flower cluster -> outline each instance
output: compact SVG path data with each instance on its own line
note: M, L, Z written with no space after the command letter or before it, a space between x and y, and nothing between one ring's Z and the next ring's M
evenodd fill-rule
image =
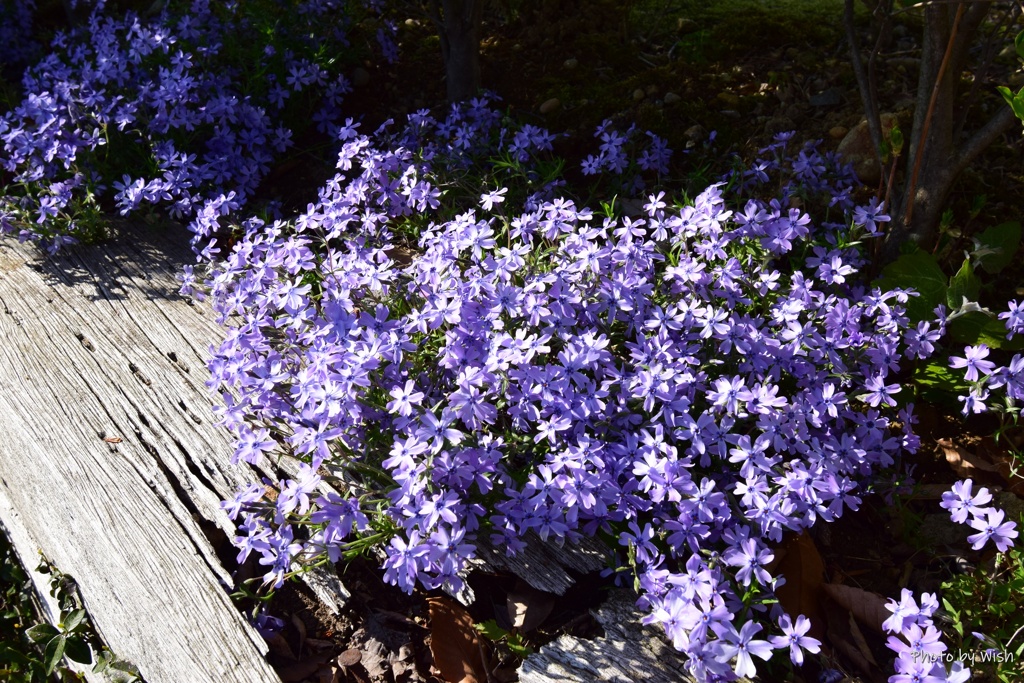
M458 590L481 538L514 554L533 536L556 544L601 535L624 549L622 568L634 572L650 622L661 624L699 678L753 674L753 659L783 648L796 663L818 647L801 618L764 605L778 579L768 572L773 541L859 506L862 480L918 445L909 406L894 425L897 384L891 379L911 343L904 306L908 292L865 289L853 277L864 263L856 245L884 216L876 205L856 213L846 191L834 203L847 222L816 225L793 199L813 187L852 188L852 178L807 147L788 160L784 138L765 151L764 174L710 186L690 204L673 205L664 193L651 194L640 215L599 214L537 182L535 172L551 143L549 133L501 124L480 101L439 121L419 112L399 134L360 135L354 126L342 127L338 174L321 189L320 200L292 223L245 221L243 236L206 280L215 308L231 329L209 366L225 404L220 415L238 437L235 459L250 461L284 449L305 461L299 476L281 481L271 502L255 487L225 504L240 523L240 558L256 551L272 585L280 582L295 560L324 554L336 560L366 539L385 540L385 579L408 591L420 584ZM524 163L522 183L494 182L503 161L474 193L460 193L450 159L507 159L510 153ZM790 172L773 199L756 198L773 172ZM411 224L419 238L413 246L403 240ZM765 625L782 635L758 638Z
M106 13L103 2L96 3L85 25L54 37L51 52L23 76L24 100L0 120L1 166L13 181L0 204L3 230L53 246L91 234L82 213L112 188L115 207L124 215L144 205L163 204L174 217L192 218L212 201L241 203L250 198L276 156L293 145L293 128L311 118L324 133L335 133L342 99L351 87L341 71L348 44L346 35L354 4L335 0L307 0L301 3L269 2L258 11L246 13L243 4L193 0L184 12L166 9L157 17L145 20L131 12ZM253 64L262 70L254 78Z
M661 178L669 173L672 151L664 139L648 131L641 138L635 125L622 132L615 130L612 120L606 120L596 130L593 136L600 141L598 152L587 156L582 163L582 173L587 176L611 175L623 177L625 188L635 193L643 190L646 184L642 173L647 172ZM645 138L647 142L644 146L636 140ZM639 154L634 154L634 148L643 147Z
M955 483L949 491L943 493L941 507L949 510L951 519L958 524L967 524L979 532L968 537L974 550L980 550L990 539L999 552L1004 552L1013 545L1013 539L1018 536L1015 522L1003 522L1005 515L1003 511L986 505L992 501L992 497L987 488L982 487L972 493L973 483L970 478Z
M900 600L891 599L885 607L893 614L882 623L885 630L896 635L890 636L887 642L888 648L897 653L895 664L896 674L889 677L889 683L916 683L925 681L953 683L966 683L971 677L970 670L964 667L962 661L954 661L948 672L944 663L947 647L941 640L941 632L935 627L932 617L940 606L935 594L922 592L919 605L910 590L902 589Z
M951 356L949 366L954 369L961 369L965 370L964 379L971 384L968 394L958 397L964 404L963 411L965 415L984 412L990 409L1000 412L1004 412L1024 399L1024 355L1015 354L1005 366L999 365L994 361L988 360L991 351L985 343L965 347L963 356ZM1014 335L1024 333L1024 307L1018 306L1016 301L1009 301L1009 310L1000 314L999 318L1004 320L1007 331L1007 339L1012 339ZM1004 393L1003 401L999 401L993 392Z
M23 69L38 53L40 46L36 40L32 39L34 18L36 6L35 0L3 0L0 4L0 68L4 77Z

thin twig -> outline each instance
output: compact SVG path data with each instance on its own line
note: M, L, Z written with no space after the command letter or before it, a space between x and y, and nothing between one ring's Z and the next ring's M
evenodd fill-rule
M881 167L881 155L882 139L881 124L878 109L877 99L873 93L861 59L854 21L854 0L845 0L844 15L844 23L848 40L850 44L850 50L852 65L862 99L874 153L876 159Z
M963 15L965 4L961 3L957 9L944 56L937 72L932 92L915 152L914 168L905 194L907 203L907 207L903 219L904 226L910 226L912 218L917 180L923 157L923 152L943 77L950 59L958 28L959 23Z
M958 140L962 134L969 117L971 104L977 96L981 86L993 64L998 51L1001 46L1005 41L999 41L994 38L1004 32L1006 23L1012 12L1004 12L991 33L991 39L983 38L981 42L985 47L978 67L973 70L974 77L964 103L962 115L954 128L953 140ZM987 7L984 14L988 13ZM983 16L978 19L979 23Z
M874 12L883 14L882 16L875 44L869 57L867 73L869 93L872 101L876 103L876 110L878 99L877 76L876 62L881 49L889 35L892 10L892 0L880 0ZM875 143L879 150L879 167L882 167L881 151L882 143L881 123L879 114L879 140ZM882 190L879 186L879 195Z

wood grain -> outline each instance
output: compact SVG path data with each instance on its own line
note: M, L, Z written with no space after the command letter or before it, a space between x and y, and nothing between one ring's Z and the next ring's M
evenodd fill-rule
M660 628L646 627L641 624L642 613L635 607L636 595L625 589L615 589L605 602L592 612L605 633L591 640L565 635L546 645L525 660L519 670L519 683L686 683L695 680L686 672L684 656L673 648ZM751 683L747 678L739 678L737 683Z
M136 664L150 683L279 681L264 657L267 645L232 605L229 594L231 580L198 522L206 520L230 535L234 526L217 504L256 476L251 471L230 466L230 434L215 425L205 384L208 347L223 335L208 309L178 297L175 275L191 259L184 231L136 226L107 245L69 249L49 259L27 245L0 242L0 518L7 527L17 527L16 549L30 567L38 563L37 550L76 580L97 630L116 654Z

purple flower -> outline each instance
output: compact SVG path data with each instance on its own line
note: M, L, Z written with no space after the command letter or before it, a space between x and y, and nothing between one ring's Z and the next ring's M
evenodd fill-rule
M484 194L480 196L480 202L483 209L487 211L491 211L495 205L504 202L506 197L502 196L507 193L508 189L506 188L503 188Z
M891 220L890 216L884 213L884 203L873 197L867 206L859 206L854 209L853 216L853 221L855 224L865 228L869 234L874 235L879 231L878 223L888 222Z
M1024 334L1024 304L1018 304L1016 300L1012 300L1007 303L1008 310L999 314L998 318L1005 321L1005 326L1008 332L1007 339L1012 339L1015 334Z
M876 407L882 404L889 406L896 406L896 401L892 398L892 394L897 393L901 390L900 386L896 384L885 385L884 377L880 375L874 375L864 383L869 392L858 397L859 398L866 401L871 407Z
M965 347L965 357L958 357L954 356L950 357L950 367L955 369L966 368L965 379L972 382L979 378L979 372L989 375L995 367L995 362L983 360L990 354L988 347L983 344L975 346L969 346Z
M813 653L819 653L821 641L807 635L811 627L811 621L802 615L798 616L794 625L788 615L784 614L780 618L778 624L784 634L783 636L770 636L769 641L773 647L778 649L789 647L791 660L796 666L802 666L804 659L803 650Z
M994 543L999 552L1004 552L1013 545L1013 539L1018 536L1015 522L1003 522L1005 514L1002 510L992 509L986 509L967 523L980 533L969 536L967 540L971 542L973 550L980 550L989 539Z
M757 673L752 656L767 660L771 658L772 644L768 641L754 639L754 635L763 629L761 625L751 621L744 623L738 633L730 624L718 625L716 632L720 635L719 646L719 655L715 658L720 662L729 662L735 657L733 669L738 676L753 677Z
M959 524L966 523L968 516L979 516L982 512L982 507L991 501L992 497L987 488L981 486L976 493L972 493L973 482L970 478L953 484L951 490L943 493L940 506L950 511L950 519Z
M388 393L395 399L387 403L387 409L404 417L411 416L414 406L419 404L424 398L424 394L415 390L415 382L412 380L408 380L403 387L396 387Z
M912 624L916 622L920 614L920 609L910 590L904 588L901 592L901 597L898 602L892 599L885 605L886 609L894 613L882 623L883 629L891 633L902 633Z

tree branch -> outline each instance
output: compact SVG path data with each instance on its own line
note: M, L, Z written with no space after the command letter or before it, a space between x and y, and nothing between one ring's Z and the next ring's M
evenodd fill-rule
M1011 108L1000 102L998 112L961 147L959 152L951 161L949 170L954 178L964 171L977 157L1001 135L1010 129L1013 123L1017 120Z
M852 65L864 108L875 157L881 168L881 155L882 141L881 122L878 108L877 99L872 91L860 54L854 21L854 0L845 0L844 15L844 24L848 41L850 45L850 50Z

